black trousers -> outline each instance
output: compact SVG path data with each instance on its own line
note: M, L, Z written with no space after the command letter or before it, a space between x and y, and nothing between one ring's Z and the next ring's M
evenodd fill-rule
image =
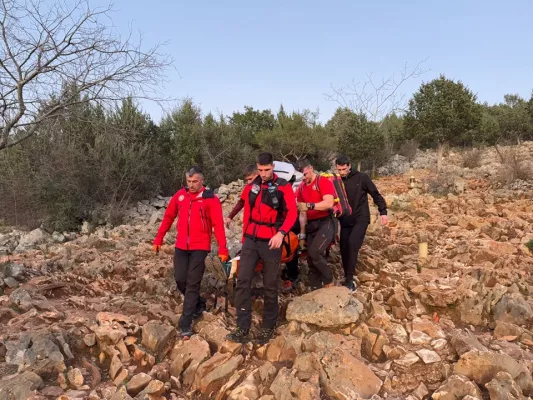
M205 258L209 252L202 250L195 250L187 251L176 248L174 258L174 274L178 289L184 296L183 312L178 324L179 328L189 328L192 322L192 316L196 309L202 305L200 304L206 301L200 297L201 282L205 271Z
M342 262L345 275L345 280L351 282L353 279L358 259L358 254L364 240L368 226L368 223L365 222L361 223L355 223L355 225L346 227L341 227L340 246Z
M286 263L285 262L286 268L285 272L286 278L287 278L293 281L297 279L299 275L299 271L298 267L299 257L295 255L292 259L292 260ZM294 225L291 229L292 232L298 235L300 232L300 225L298 219L297 219L295 224Z
M281 254L281 249L270 250L268 242L246 238L242 248L235 295L235 303L237 311L237 325L243 329L250 329L252 318L251 289L251 284L255 267L260 259L263 264L263 268L264 306L262 328L274 328L276 324L278 315L278 284L280 268Z
M322 285L331 283L333 280L332 270L329 266L325 257L325 252L327 248L333 240L335 235L335 226L332 216L322 220L314 220L308 221L306 226L307 242L307 259L309 270L309 276L311 288L316 289L322 287Z

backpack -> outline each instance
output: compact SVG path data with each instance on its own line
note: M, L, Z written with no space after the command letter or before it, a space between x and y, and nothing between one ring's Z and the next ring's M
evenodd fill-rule
M321 195L319 183L320 179L324 178L330 180L333 184L335 192L334 201L334 205L331 211L334 216L339 219L344 216L352 214L352 209L347 196L345 189L344 184L340 175L336 174L325 173L317 174L317 178L315 183L315 187Z
M335 191L333 213L337 219L344 216L351 215L352 209L348 199L342 177L338 174L330 173L332 174L324 173L319 175L319 176L330 180L333 184ZM317 181L317 187L319 190L318 183L318 178Z

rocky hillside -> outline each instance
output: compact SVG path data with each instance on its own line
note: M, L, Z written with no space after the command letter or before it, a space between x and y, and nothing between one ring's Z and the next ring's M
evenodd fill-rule
M0 235L0 283L0 399L232 399L292 400L301 399L442 399L524 399L533 394L533 188L526 179L499 184L493 178L506 169L488 154L473 168L463 168L460 155L448 155L445 174L438 176L426 169L401 168L408 173L379 179L377 183L390 205L391 223L384 228L374 221L361 252L357 291L352 294L341 286L308 293L305 278L295 295L283 295L281 318L276 338L265 347L241 346L223 340L234 324L234 308L226 316L222 294L225 282L215 263L210 257L203 290L209 296L208 310L194 325L195 334L190 341L177 340L175 328L182 302L172 278L172 238L170 234L163 252L155 256L150 246L167 199L142 203L130 213L128 225L93 229L86 224L84 234L49 234L39 230L28 233L15 231ZM226 208L230 208L243 184L238 182L218 189ZM238 248L240 224L237 220L228 234L234 252ZM340 279L339 255L333 251L330 261ZM522 160L532 160L533 145L523 146ZM419 255L420 242L428 244L428 256ZM255 299L254 310L262 311L261 296ZM256 312L254 325L260 321Z

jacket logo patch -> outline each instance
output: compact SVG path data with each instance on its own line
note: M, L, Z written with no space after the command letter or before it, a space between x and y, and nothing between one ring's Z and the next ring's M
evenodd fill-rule
M178 201L183 201L184 197L184 195L180 195L178 199Z

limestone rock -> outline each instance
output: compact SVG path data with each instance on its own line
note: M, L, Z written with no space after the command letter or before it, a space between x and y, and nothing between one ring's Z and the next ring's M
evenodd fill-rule
M417 317L413 319L412 323L412 327L413 331L420 331L428 335L433 339L446 338L446 335L442 329L436 324L430 321L422 319Z
M191 385L194 381L195 373L201 363L210 358L211 355L208 343L204 339L197 335L193 335L190 340L177 342L172 351L170 357L171 361L170 374L177 378L183 377L183 383L186 385Z
M417 330L413 330L410 335L410 343L414 345L421 345L428 344L433 340L430 336L423 332Z
M286 361L294 362L298 354L300 354L302 350L303 335L298 336L290 334L282 334L284 335L279 335L269 343L266 352L266 360L271 362Z
M31 393L42 386L43 382L40 376L33 372L27 371L18 375L6 377L0 380L0 400L25 400L29 398Z
M287 320L307 323L322 327L334 327L351 324L357 322L363 310L363 305L356 299L352 296L350 291L344 287L332 287L320 289L296 298L292 300L288 307L286 316Z
M142 344L157 355L163 357L170 349L172 345L172 341L175 337L177 331L171 326L158 321L153 320L143 325L142 332Z
M324 371L321 362L321 358L318 354L314 353L306 353L299 354L294 363L293 368L296 372L296 377L303 381L308 381L318 377L320 382L325 382L327 376Z
M222 351L234 354L238 353L242 346L241 344L227 341L225 336L230 333L230 331L222 319L211 314L204 312L203 317L195 326L195 331L210 344L215 352Z
M489 392L490 398L492 400L522 400L526 398L522 395L522 390L520 387L513 379L509 373L503 372L498 372L493 380L486 384L485 386Z
M142 399L146 398L151 399L156 398L154 399L159 399L160 397L166 390L165 384L161 381L157 380L151 380L148 384L136 397L138 399Z
M96 335L93 333L89 333L91 334L86 334L83 338L84 343L89 347L91 347L95 345L96 343Z
M84 378L79 368L75 368L68 371L67 376L70 383L73 387L77 389L83 386L84 380Z
M409 367L417 363L421 359L415 353L411 352L410 352L406 354L401 358L395 360L394 363L404 367Z
M533 319L533 311L529 303L527 303L523 296L519 293L505 294L500 301L493 307L494 320L506 322L518 325L524 324Z
M6 278L11 277L16 279L22 277L22 276L26 270L25 266L24 265L12 262L8 262L6 263L0 264L0 277Z
M149 384L152 379L151 376L145 373L140 373L133 376L126 386L127 391L130 395L135 396L143 390Z
M123 327L119 327L106 325L107 326L99 326L94 329L96 340L100 347L102 351L117 344L120 340L126 337L127 333Z
M40 244L51 242L51 236L40 228L38 228L26 234L21 237L17 246L15 250L17 252L23 252L31 249L35 247Z
M11 364L18 366L19 371L32 371L38 374L63 372L66 368L63 355L59 348L53 335L44 333L42 334L36 334L32 336L22 334L19 341L11 341L6 343L7 352L6 357L6 361Z
M339 334L335 334L327 331L319 331L304 339L302 346L306 352L314 352L322 356L323 356L326 351L336 348L342 349L351 355L356 358L361 358L361 341L359 337L344 336Z
M228 400L254 399L258 399L264 390L264 384L265 384L273 379L277 372L276 368L269 362L267 362L260 367L255 369L234 389L231 392L228 396Z
M502 321L498 321L494 330L494 338L498 339L502 339L507 337L514 336L519 337L523 332L524 334L524 329L520 328L520 327L514 324L508 323Z
M29 311L33 306L34 300L30 292L26 289L22 288L18 288L11 293L9 297L10 302L19 309L23 311Z
M194 388L198 389L204 394L216 393L222 387L224 380L230 377L240 365L243 361L242 355L232 357L230 353L217 353L212 357L201 364L196 371L194 384Z
M451 344L455 351L460 356L474 349L481 351L488 351L488 349L480 343L476 337L469 331L457 330L453 332L451 340Z
M507 372L519 385L524 390L528 389L532 382L531 374L527 368L521 365L511 357L507 355L484 351L472 350L462 355L454 369L454 373L466 376L479 384L486 384L496 377L499 372Z
M416 353L422 360L425 364L429 364L441 361L441 357L435 352L431 350L425 349L420 349L422 350L417 350Z
M316 383L308 382L302 382L292 374L290 370L285 367L283 367L279 372L270 387L271 392L274 393L275 400L315 400L320 399L320 389L317 381Z
M458 400L466 398L466 396L470 396L475 399L482 399L482 395L480 389L474 382L470 381L467 377L459 375L453 375L446 379L443 383L432 395L432 400Z
M123 366L122 363L117 355L114 355L111 360L111 361L109 369L109 374L111 379L114 380L120 372Z
M334 349L327 352L321 361L327 379L324 383L324 389L326 394L336 399L350 399L359 396L366 399L378 393L382 385L382 381L372 372L369 367L346 352L340 349Z

